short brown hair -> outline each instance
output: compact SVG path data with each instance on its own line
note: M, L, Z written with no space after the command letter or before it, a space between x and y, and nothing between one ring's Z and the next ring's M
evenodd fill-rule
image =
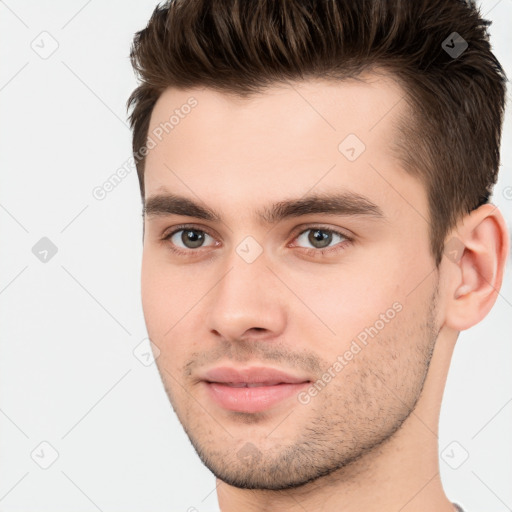
M146 144L151 113L160 94L168 87L184 88L205 87L243 98L263 92L267 86L309 78L340 80L360 75L364 71L383 69L402 85L409 108L409 116L399 126L396 148L406 170L422 181L428 193L431 250L437 266L442 258L445 238L461 216L488 202L498 174L501 132L505 102L506 75L491 50L487 28L491 23L483 19L473 0L170 0L156 7L146 28L135 35L130 55L133 66L141 81L128 100L133 138L133 146L141 192L144 202L144 160L139 153ZM450 48L464 49L460 55L451 52Z

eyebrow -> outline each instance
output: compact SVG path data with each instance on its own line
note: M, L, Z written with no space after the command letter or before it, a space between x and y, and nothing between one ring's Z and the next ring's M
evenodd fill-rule
M256 213L261 223L272 225L287 218L292 218L315 214L321 214L347 216L364 216L377 219L386 219L381 208L366 197L356 193L348 191L334 194L330 193L316 194L300 198L280 201L264 208ZM143 211L146 216L157 216L178 215L192 217L214 222L222 222L222 216L215 210L204 205L199 204L186 197L170 193L151 196L146 200Z

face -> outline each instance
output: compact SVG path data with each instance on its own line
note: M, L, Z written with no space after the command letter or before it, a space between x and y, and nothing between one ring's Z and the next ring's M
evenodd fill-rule
M424 186L405 172L393 149L398 116L406 115L403 91L390 78L367 75L364 80L333 83L310 81L271 89L249 99L236 99L208 89L166 90L156 104L151 117L145 175L145 229L142 275L142 302L149 336L160 352L156 362L172 406L202 461L218 477L234 487L280 489L298 486L345 467L373 451L399 428L413 410L423 385L438 330L435 302L438 277L429 247L427 198Z

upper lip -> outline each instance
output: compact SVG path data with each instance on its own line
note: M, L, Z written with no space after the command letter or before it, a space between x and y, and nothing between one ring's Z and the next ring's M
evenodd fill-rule
M294 376L286 373L280 370L268 367L249 367L245 368L223 367L216 367L205 372L202 376L202 380L209 382L232 384L258 384L275 385L284 383L295 384L309 382L309 378Z

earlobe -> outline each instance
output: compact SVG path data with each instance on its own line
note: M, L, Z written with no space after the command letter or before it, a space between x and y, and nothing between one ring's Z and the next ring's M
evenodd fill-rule
M505 222L501 213L495 205L485 204L464 217L457 228L451 236L450 241L455 238L462 248L460 258L454 259L450 258L445 250L445 268L448 275L449 290L447 294L446 316L445 321L446 325L459 331L465 330L480 322L488 313L496 301L502 282L504 270L508 253L508 234Z

